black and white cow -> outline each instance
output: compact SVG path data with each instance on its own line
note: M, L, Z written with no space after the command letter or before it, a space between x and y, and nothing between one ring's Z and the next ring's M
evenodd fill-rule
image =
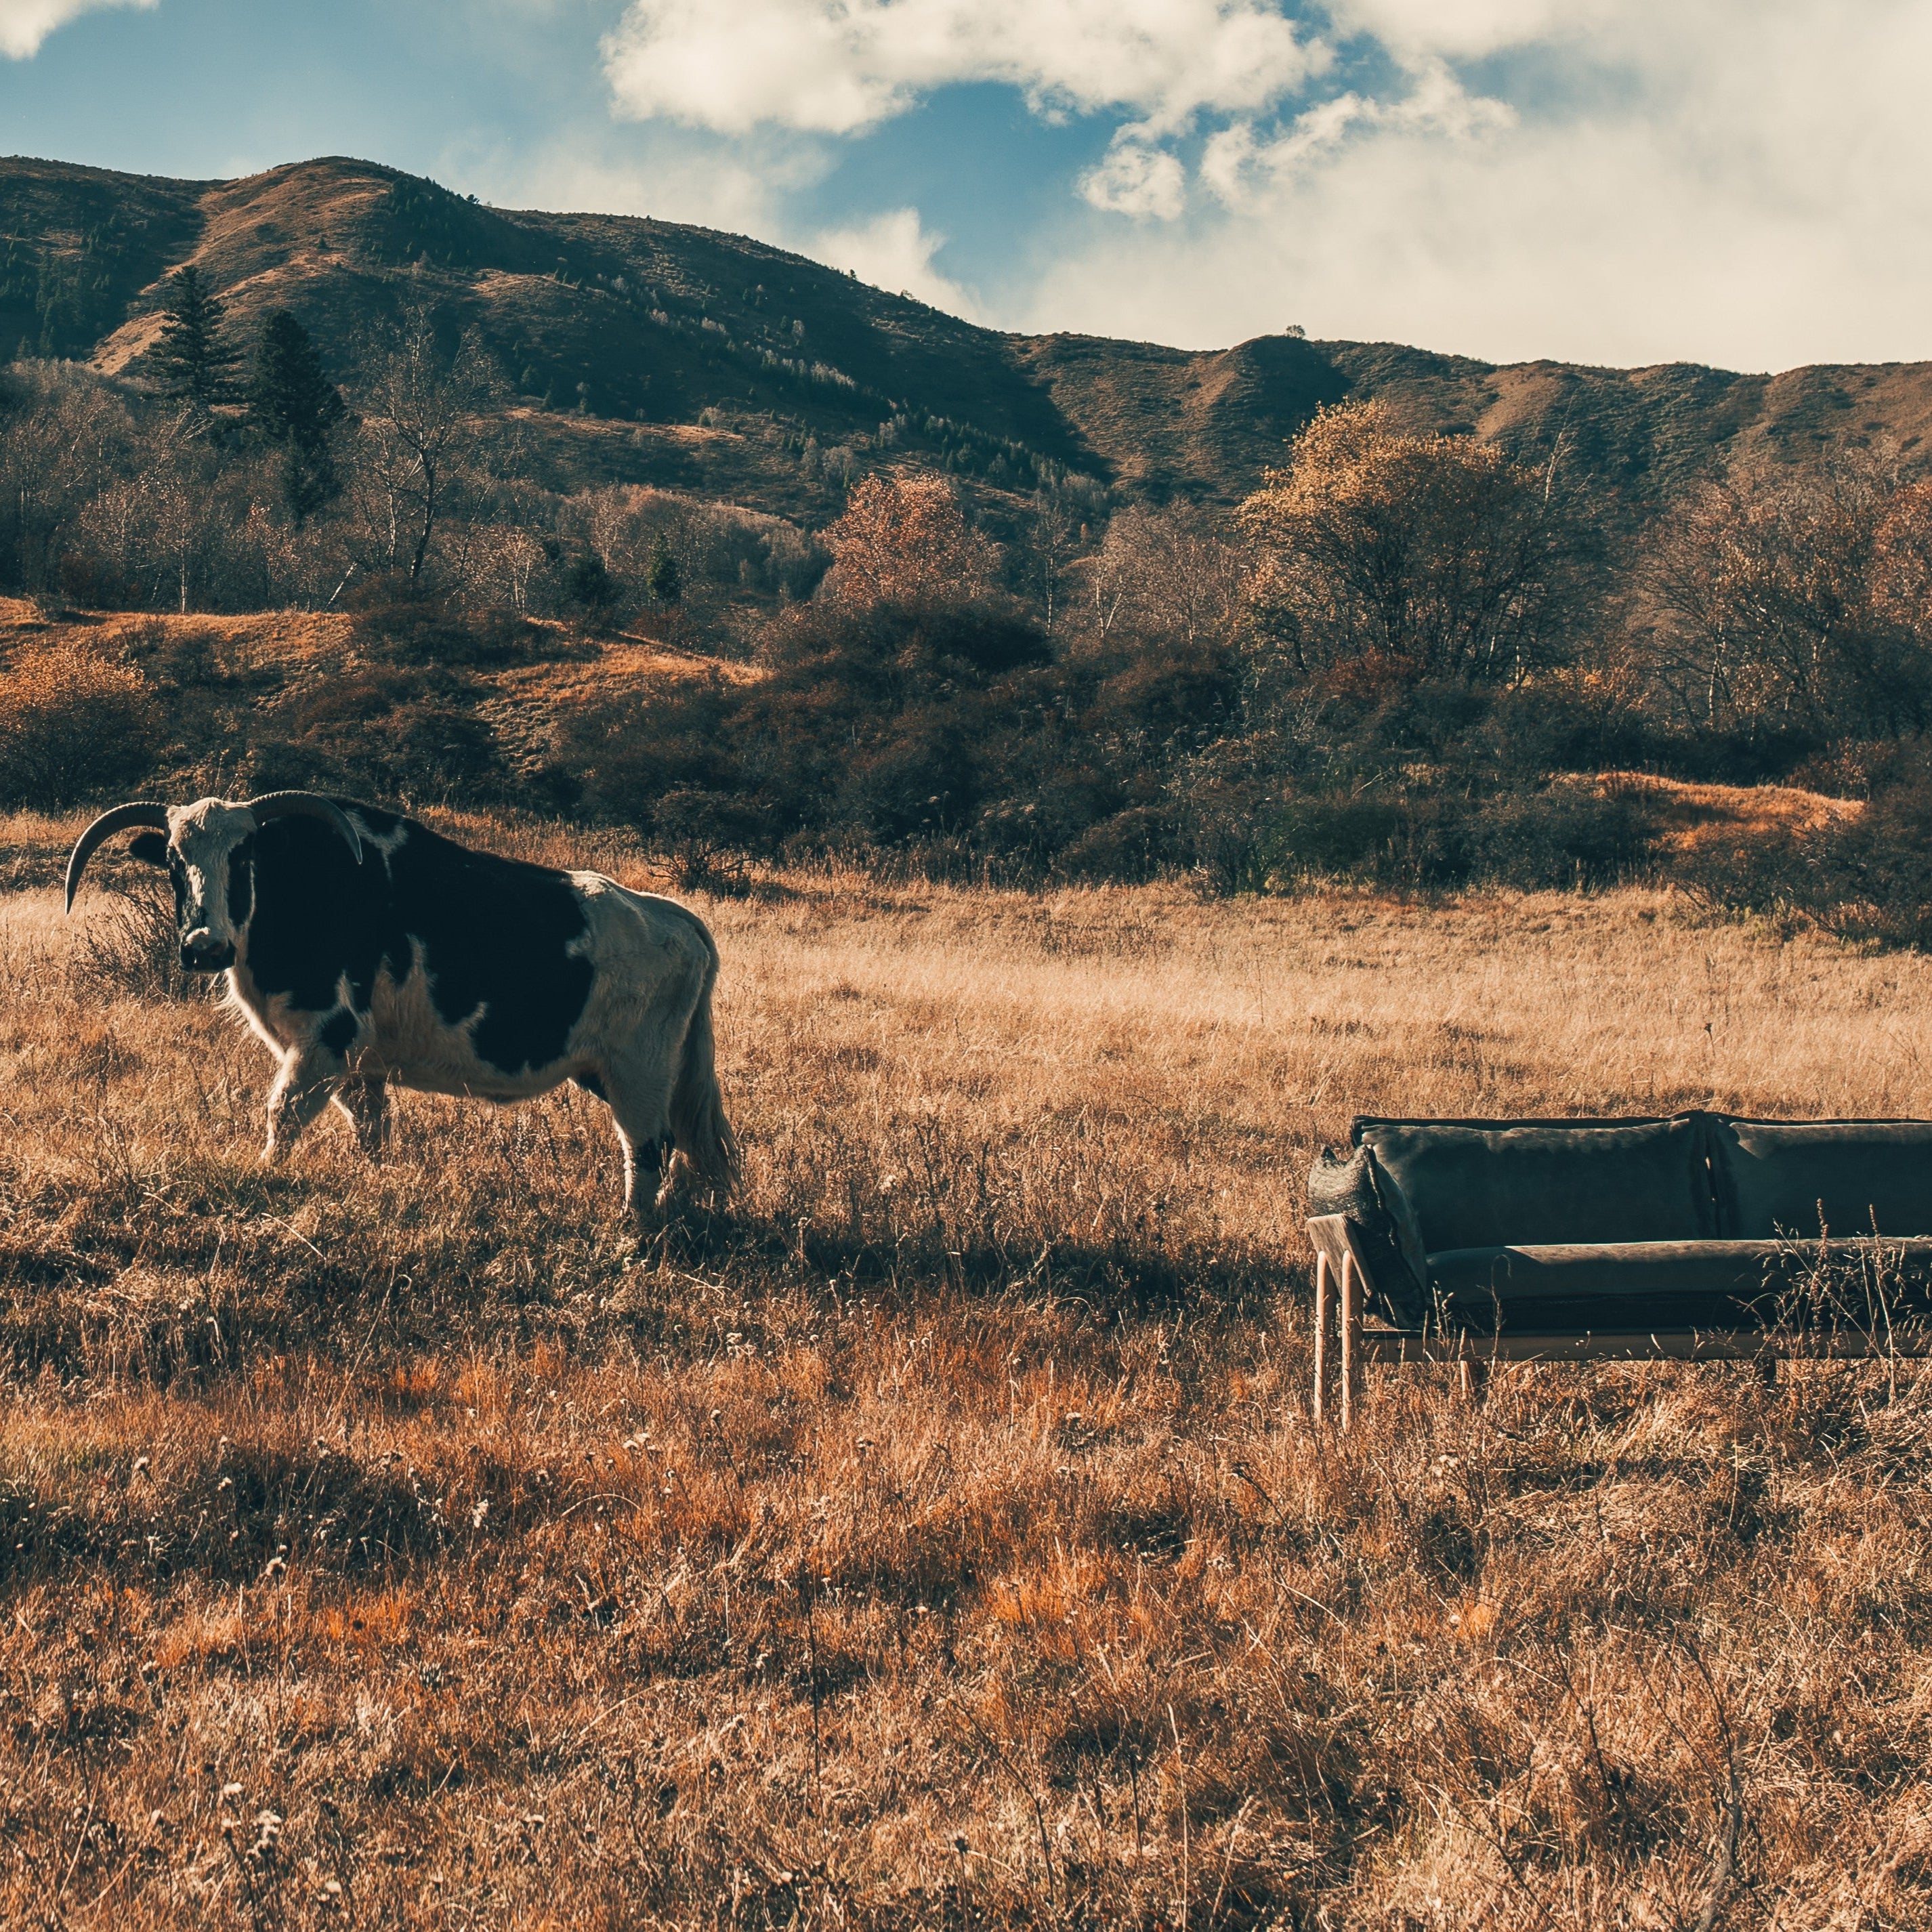
M284 791L238 803L211 798L179 808L144 802L119 806L93 822L76 844L67 870L68 910L91 855L117 830L140 826L130 854L167 870L173 883L182 962L190 971L226 972L230 999L281 1062L269 1099L266 1160L278 1159L331 1100L349 1117L365 1150L378 1156L386 1137L388 1084L508 1103L574 1080L610 1105L623 1148L626 1208L637 1204L640 1160L650 1156L663 1172L660 1206L693 1182L724 1193L735 1181L737 1150L716 1079L711 1001L719 956L705 925L673 900L632 891L602 875L516 862L460 846L413 820L363 804Z

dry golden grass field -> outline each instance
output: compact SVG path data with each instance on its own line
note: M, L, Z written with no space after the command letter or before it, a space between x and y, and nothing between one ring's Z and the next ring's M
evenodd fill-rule
M330 1116L279 1171L257 1169L266 1056L217 1009L170 988L134 900L93 889L66 923L52 881L73 824L0 823L0 1923L26 1927L731 1927L1884 1928L1932 1922L1932 1383L1910 1364L1796 1364L1768 1388L1748 1368L1653 1365L1498 1370L1479 1405L1455 1405L1441 1376L1394 1370L1346 1442L1311 1427L1303 1174L1354 1110L1610 1112L1708 1102L1772 1112L1932 1112L1932 965L1700 921L1667 896L1204 903L1172 888L1010 896L800 874L701 907L721 943L722 1073L748 1165L736 1210L632 1232L616 1220L615 1147L599 1105L576 1093L508 1112L405 1096L394 1158L373 1169ZM469 822L500 848L581 855L643 883L634 856L586 837Z

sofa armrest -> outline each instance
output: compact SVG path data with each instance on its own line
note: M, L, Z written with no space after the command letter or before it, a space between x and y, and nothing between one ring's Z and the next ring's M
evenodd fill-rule
M1338 1293L1343 1276L1345 1260L1360 1284L1364 1297L1379 1292L1372 1273L1364 1261L1363 1242L1349 1217L1341 1214L1310 1217L1306 1226L1318 1258L1325 1258L1328 1274Z

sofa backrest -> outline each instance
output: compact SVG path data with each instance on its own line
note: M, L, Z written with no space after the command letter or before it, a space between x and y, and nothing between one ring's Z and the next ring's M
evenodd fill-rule
M1710 1137L1712 1170L1718 1205L1719 1233L1725 1238L1768 1239L1780 1234L1816 1238L1823 1228L1838 1237L1878 1233L1894 1237L1932 1235L1932 1122L1903 1120L1780 1122L1714 1115Z
M1354 1144L1370 1144L1381 1166L1405 1195L1429 1252L1513 1244L1659 1241L1713 1238L1719 1232L1709 1170L1708 1116L1692 1113L1665 1118L1594 1121L1562 1120L1425 1121L1359 1118L1351 1129Z

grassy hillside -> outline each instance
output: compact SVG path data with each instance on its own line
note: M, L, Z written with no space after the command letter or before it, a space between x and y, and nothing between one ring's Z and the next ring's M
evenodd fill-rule
M1355 895L1210 906L1165 889L1029 896L922 890L824 873L764 875L754 897L701 903L722 947L722 1068L750 1166L736 1211L633 1235L614 1223L614 1150L601 1107L573 1090L512 1111L406 1096L394 1160L370 1169L330 1120L278 1172L256 1168L266 1058L213 1005L164 999L140 904L92 890L71 923L48 886L0 899L0 1318L9 1366L0 1436L0 1919L85 1926L517 1925L1616 1928L1753 1922L1798 1899L1803 1924L1919 1924L1932 1910L1927 1816L1932 1598L1919 1583L1932 1395L1916 1364L1796 1365L1769 1389L1746 1366L1504 1368L1469 1408L1435 1374L1372 1370L1368 1424L1344 1443L1312 1428L1300 1175L1356 1107L1459 1114L1716 1105L1770 1114L1932 1112L1924 1067L1899 1048L1932 1014L1927 962L1690 923L1662 896L1477 897L1420 908ZM474 818L457 828L508 850L583 857L650 884L634 850ZM7 842L55 862L78 821L0 827Z
M0 339L138 375L154 334L160 277L188 260L200 265L244 327L267 306L286 304L314 331L352 386L375 324L406 298L434 301L451 324L478 326L514 391L536 474L557 487L628 481L731 496L783 514L812 508L797 452L808 436L827 448L892 422L897 455L942 465L995 488L1030 489L1047 465L1090 473L1136 496L1238 500L1318 404L1356 394L1384 398L1413 426L1469 429L1540 460L1562 440L1564 461L1639 508L1740 452L1802 460L1827 446L1883 440L1912 452L1932 425L1932 364L1809 368L1763 377L1678 365L1623 372L1543 362L1502 368L1402 346L1267 338L1202 354L1096 338L1012 336L976 327L750 238L646 219L492 210L374 164L322 159L230 182L180 182L17 158L0 166Z

